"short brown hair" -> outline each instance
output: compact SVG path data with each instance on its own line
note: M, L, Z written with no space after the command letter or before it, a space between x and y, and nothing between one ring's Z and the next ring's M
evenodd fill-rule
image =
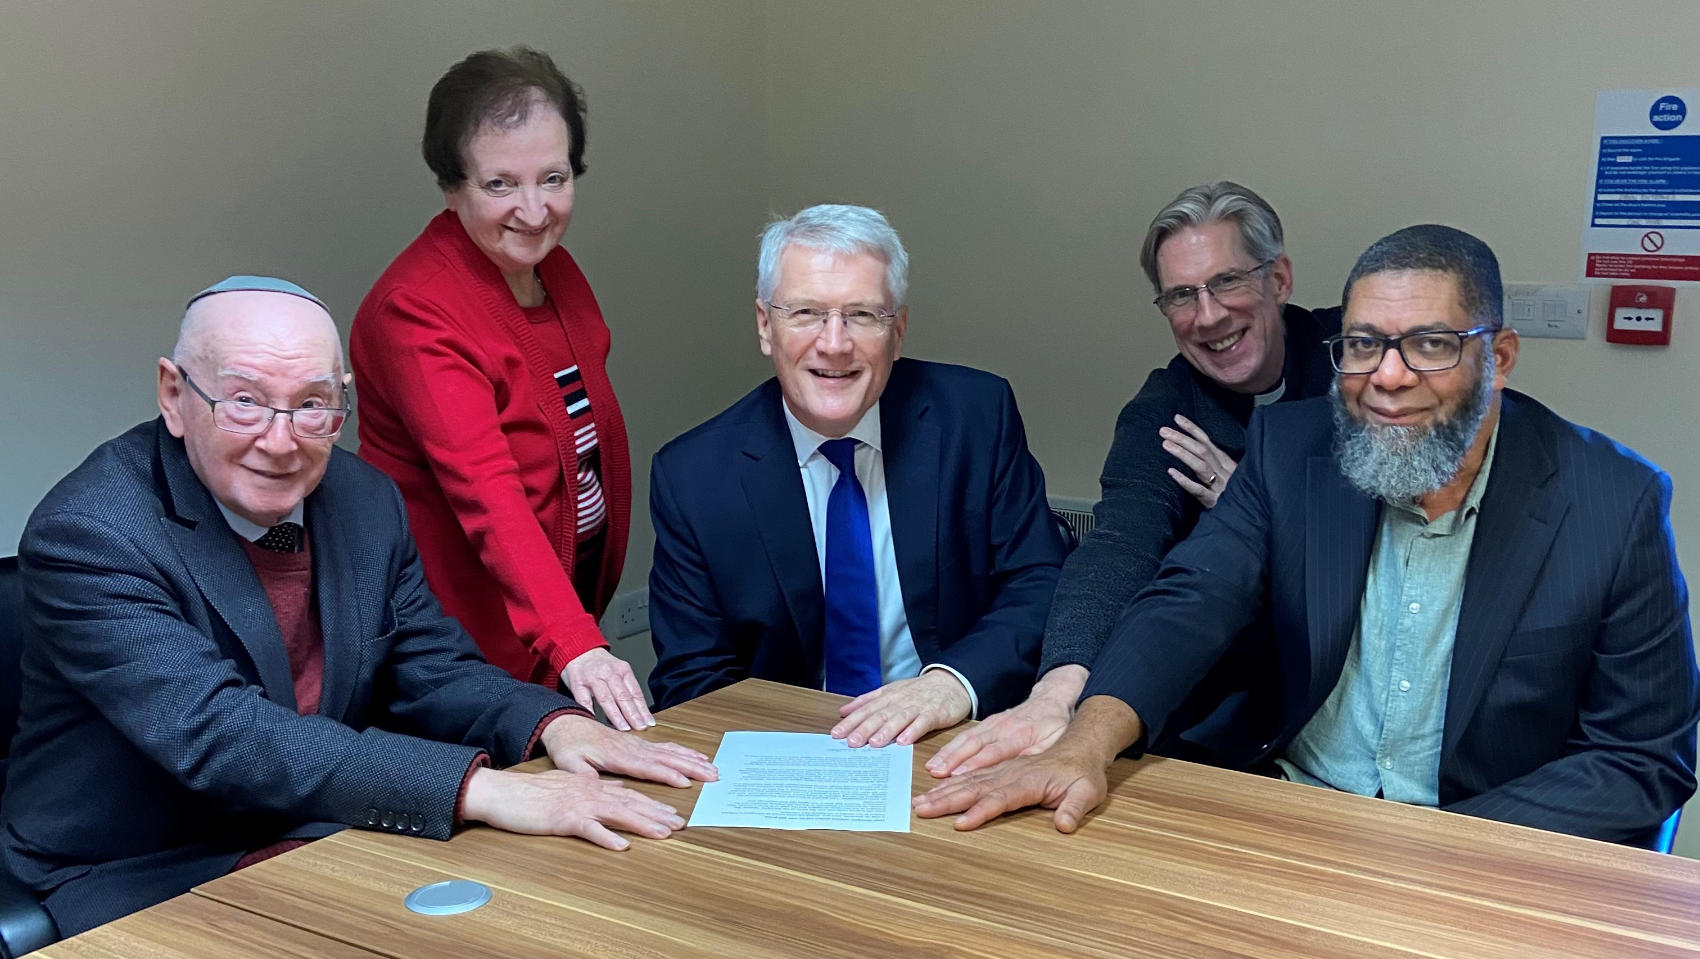
M585 129L583 91L567 78L547 54L521 45L508 50L480 50L451 67L434 85L429 96L422 146L423 157L443 190L453 189L465 180L464 151L469 142L487 123L509 128L525 122L533 105L541 100L558 109L569 130L569 162L575 178L584 174Z

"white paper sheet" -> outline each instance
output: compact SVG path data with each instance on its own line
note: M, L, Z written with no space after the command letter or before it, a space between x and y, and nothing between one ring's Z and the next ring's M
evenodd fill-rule
M689 821L690 827L709 826L909 832L913 747L894 745L853 749L826 734L726 731L714 759L720 780L704 784Z

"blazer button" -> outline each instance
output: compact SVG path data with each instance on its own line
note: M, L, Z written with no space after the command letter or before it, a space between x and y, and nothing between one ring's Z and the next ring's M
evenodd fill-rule
M425 820L422 814L414 813L411 819L411 830L415 833L419 833L423 832L425 825Z
M379 823L379 810L375 807L370 807L366 812L366 825L376 827Z
M394 815L392 811L387 810L382 814L381 823L384 828L391 828L394 823Z

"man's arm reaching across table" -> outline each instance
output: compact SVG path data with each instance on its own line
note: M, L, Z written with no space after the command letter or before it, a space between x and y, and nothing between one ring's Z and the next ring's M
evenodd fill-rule
M1035 755L1018 756L995 767L958 776L913 799L914 812L924 819L960 813L953 826L960 830L971 830L1005 813L1033 806L1053 809L1056 829L1072 834L1088 814L1101 805L1107 794L1106 770L1118 754L1142 738L1144 726L1135 711L1124 702L1109 696L1092 696L1082 703L1072 723L1053 746Z
M927 772L936 777L961 775L992 766L1007 759L1038 754L1056 743L1067 728L1075 713L1075 706L1089 676L1088 668L1077 664L1066 664L1048 671L1035 685L1028 698L1015 707L995 714L957 736L926 763Z

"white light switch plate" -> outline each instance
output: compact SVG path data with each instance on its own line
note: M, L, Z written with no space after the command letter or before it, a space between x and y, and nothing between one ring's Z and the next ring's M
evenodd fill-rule
M1587 339L1590 287L1582 285L1519 284L1504 284L1504 300L1505 321L1522 336L1576 339Z

